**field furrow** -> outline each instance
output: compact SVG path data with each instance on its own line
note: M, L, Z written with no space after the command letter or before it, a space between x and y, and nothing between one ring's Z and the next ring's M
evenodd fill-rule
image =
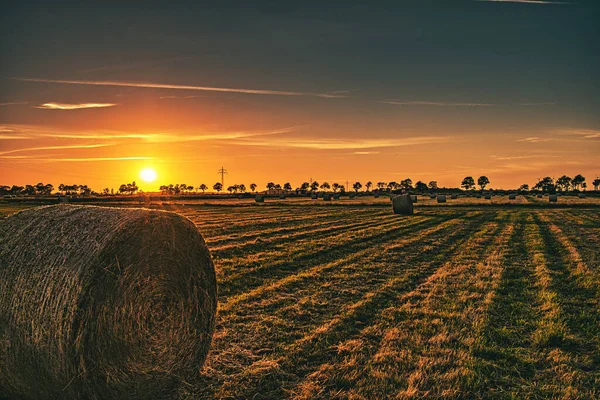
M386 246L381 246L375 254L375 262L370 257L362 258L367 263L376 262L375 268L365 276L347 276L352 270L338 267L334 270L343 272L342 279L327 279L319 282L340 282L341 287L337 288L335 283L319 288L322 293L330 298L328 302L334 301L334 309L321 310L323 315L333 314L338 316L332 319L325 320L319 325L312 324L314 328L304 327L298 331L305 333L287 346L278 346L284 357L271 357L271 361L262 358L258 364L254 363L247 367L244 375L251 377L259 384L273 378L262 378L262 374L292 373L285 370L299 368L298 364L304 366L310 359L310 364L315 364L320 358L324 363L331 355L330 345L349 335L357 334L360 329L372 322L382 305L393 303L400 293L408 292L429 276L460 248L461 243L479 226L483 225L490 229L489 222L493 215L477 216L470 222L440 230L428 240L423 238L408 248L393 240ZM335 302L339 297L344 298L349 295L341 290L355 280L365 286L364 291L350 292L349 300L356 299L343 306ZM293 372L301 377L309 372L305 367ZM287 307L295 313L289 317L298 318L298 311L293 307ZM256 388L256 393L275 388ZM371 274L380 276L379 280L369 279ZM305 299L313 299L315 294L308 294ZM270 365L275 368L260 369L261 364L264 367ZM275 309L286 308L280 306Z

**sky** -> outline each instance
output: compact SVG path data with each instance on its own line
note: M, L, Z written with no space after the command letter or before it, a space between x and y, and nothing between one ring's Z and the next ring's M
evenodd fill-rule
M15 2L0 12L0 184L86 184L98 191L136 180L146 192L168 183L215 184L219 167L227 168L226 186L236 183L291 183L295 187L311 179L328 183L436 180L440 186L457 187L464 176L488 175L492 188L513 188L525 183L534 184L539 177L583 174L590 183L600 172L600 34L600 2L583 0L546 1L502 0L291 1L145 2L127 2ZM153 168L159 176L155 183L140 182L139 172L145 168Z

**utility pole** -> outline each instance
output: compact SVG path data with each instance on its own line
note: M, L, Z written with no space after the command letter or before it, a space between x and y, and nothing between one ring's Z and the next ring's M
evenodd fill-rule
M218 170L217 174L220 174L221 176L221 182L223 189L225 188L224 181L224 175L228 173L226 169L222 166L222 168Z
M349 192L349 184L347 179L346 184L346 192Z

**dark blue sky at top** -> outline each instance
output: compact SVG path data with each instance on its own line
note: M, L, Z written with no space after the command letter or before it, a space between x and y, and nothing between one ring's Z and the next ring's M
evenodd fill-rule
M388 2L358 1L121 2L24 2L3 7L0 28L0 69L1 101L12 101L27 97L44 86L13 81L9 77L29 77L55 79L131 80L178 84L307 91L350 91L351 95L369 99L382 99L515 104L520 103L559 103L560 110L593 125L598 123L600 76L599 31L600 1L573 0L571 4L525 4L472 1L468 0L410 1L397 0Z

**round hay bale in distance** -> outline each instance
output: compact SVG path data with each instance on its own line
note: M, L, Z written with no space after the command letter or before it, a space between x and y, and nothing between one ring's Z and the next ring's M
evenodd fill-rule
M0 221L0 393L12 398L170 398L176 395L179 386L195 376L206 358L214 330L217 301L216 277L211 257L201 234L191 221L175 213L156 210L57 205L25 210Z
M264 196L260 195L256 195L255 198L255 202L258 203L264 203Z
M379 198L379 194L377 192L375 195L374 193L374 198L377 198L375 199Z
M491 195L490 194L486 194L485 197L486 200L491 200Z
M516 195L514 194L510 194L509 196L509 200L516 200Z
M580 193L578 196L578 197L584 199L582 198L586 198L586 195L584 193Z
M457 199L457 195L456 194L452 194L451 197L451 199Z
M543 198L543 195L542 194L538 194L537 197L538 198Z
M555 193L554 195L549 195L549 202L556 202L558 201L558 197Z
M411 215L414 213L413 203L410 195L401 195L395 196L392 200L392 205L394 214Z
M446 203L446 195L438 195L437 198L437 203Z

